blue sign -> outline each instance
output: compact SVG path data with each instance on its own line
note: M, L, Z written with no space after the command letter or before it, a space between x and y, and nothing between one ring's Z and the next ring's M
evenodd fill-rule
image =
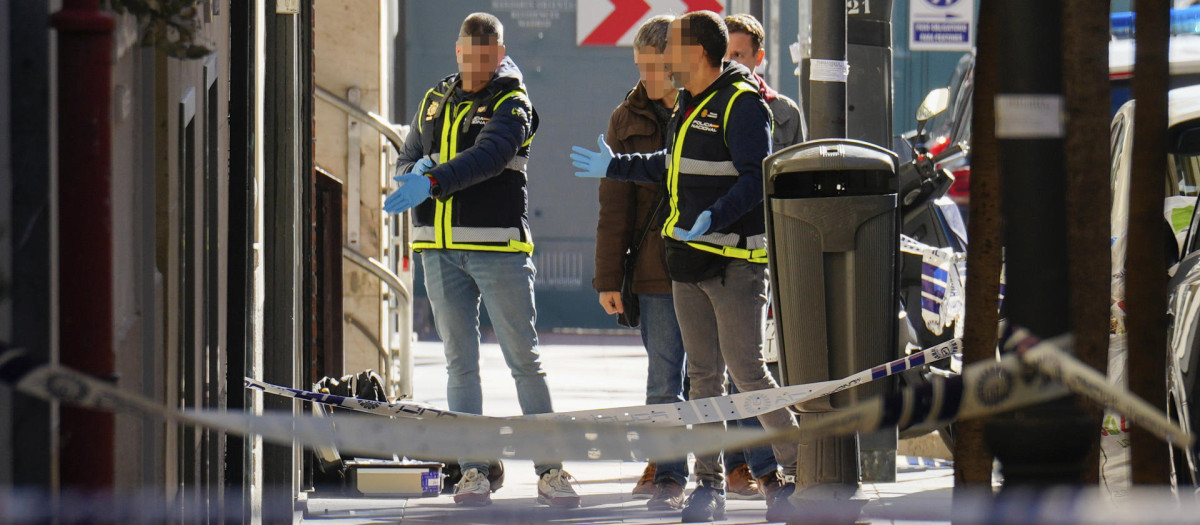
M910 2L909 48L915 51L970 51L973 45L975 21L974 16L974 2L970 0L915 0Z

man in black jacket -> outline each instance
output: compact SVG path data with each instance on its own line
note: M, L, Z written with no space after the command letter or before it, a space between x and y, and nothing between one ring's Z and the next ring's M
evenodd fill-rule
M668 61L675 86L682 88L669 129L668 149L652 154L613 155L600 137L600 153L577 147L571 155L578 176L667 183L669 210L663 229L675 308L684 341L691 400L723 395L726 369L739 390L746 392L778 387L761 359L767 295L765 219L763 208L762 161L771 151L771 115L749 70L739 64L722 62L729 37L721 17L707 10L685 14L672 24L668 39ZM695 470L699 484L689 497L682 514L683 522L704 522L723 518L725 506L724 470L719 455L696 455ZM773 443L774 453L786 478L765 480L779 485L768 502L767 521L785 521L793 513L788 497L793 493L798 444L793 441ZM797 426L791 412L783 409L758 416L766 429L781 430Z
M758 499L772 496L766 493L776 487L772 482L777 476L777 465L771 447L760 446L742 450L726 450L724 456L728 497L735 499ZM760 75L755 74L761 96L771 110L773 127L772 134L772 151L777 151L804 141L807 134L802 112L794 101L772 89ZM728 16L724 20L729 33L729 41L725 57L727 61L740 63L752 71L762 64L765 57L765 50L761 47L765 39L765 32L760 22L751 15L742 13ZM745 428L762 428L756 417L733 421L729 425ZM778 374L777 356L765 356L773 376ZM731 385L730 394L737 393L736 385Z
M383 210L391 214L413 209L413 250L420 252L435 326L444 344L448 372L447 397L450 410L476 414L483 412L479 370L479 301L488 309L502 352L516 382L519 402L525 415L554 411L538 353L535 326L533 243L529 229L525 170L538 120L515 63L505 55L502 24L488 13L473 13L462 23L456 50L460 73L447 77L427 92L400 153L398 190L387 197ZM464 477L455 487L455 503L477 507L491 503L488 458L466 457L459 459ZM538 502L558 507L577 507L581 503L560 463L535 465L539 477Z

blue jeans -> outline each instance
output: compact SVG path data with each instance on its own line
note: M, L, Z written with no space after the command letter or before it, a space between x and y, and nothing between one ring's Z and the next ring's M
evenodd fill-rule
M777 471L778 467L771 445L763 445L758 447L735 450L727 450L724 454L725 471L730 472L737 466L743 464L748 465L751 475L756 478L761 478ZM729 421L727 427L739 427L745 429L763 429L762 425L756 416L739 420ZM774 363L767 363L768 368L774 377L778 375L778 365ZM733 381L729 378L728 382L730 395L738 393L739 391Z
M436 329L444 344L448 375L447 397L450 410L481 415L483 401L479 373L480 303L486 306L504 358L515 380L518 399L524 415L554 412L541 363L535 326L534 280L536 272L532 259L525 254L454 250L426 250L421 253L427 292L431 305ZM461 458L459 462L463 471L476 467L484 475L488 474L486 458ZM561 464L540 464L535 466L539 476L554 468L561 468Z
M640 330L642 339L648 355L647 384L647 404L671 403L684 401L685 352L671 294L638 294L641 319ZM670 479L682 486L686 486L688 474L686 452L682 459L670 461L656 461L657 468L655 478L656 483Z

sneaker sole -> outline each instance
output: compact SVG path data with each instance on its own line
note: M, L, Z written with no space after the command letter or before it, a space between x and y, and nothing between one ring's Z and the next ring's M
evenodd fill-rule
M565 497L551 498L539 492L537 502L540 504L556 508L576 508L580 507L580 497Z
M636 493L632 493L632 499L637 500L647 500L652 499L653 495L644 493L638 493L634 492Z
M715 511L711 520L706 517L684 517L680 522L687 523L709 523L709 522L725 520L726 518L724 508L716 512Z
M454 496L455 504L459 506L472 507L484 507L492 504L491 498L487 495L467 494L459 494Z

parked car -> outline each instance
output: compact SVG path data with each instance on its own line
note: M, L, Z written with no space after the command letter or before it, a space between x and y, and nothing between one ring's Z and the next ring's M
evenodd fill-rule
M974 53L965 53L960 59L947 84L951 92L950 109L931 120L929 127L930 140L926 147L930 153L936 155L949 146L961 143L970 144L971 134L975 58ZM1200 6L1171 9L1170 72L1168 88L1178 88L1200 84ZM1112 106L1114 114L1130 99L1134 62L1132 13L1114 13L1111 18L1113 38L1109 45L1109 75L1112 92ZM956 178L947 195L962 208L964 218L969 199L970 164L968 156L958 165L949 167Z
M1200 394L1197 390L1200 361L1200 263L1200 215L1195 213L1195 203L1200 190L1200 85L1170 90L1169 95L1168 122L1168 163L1163 211L1163 248L1168 261L1169 288L1168 311L1169 319L1167 376L1169 417L1194 433L1200 432ZM1112 332L1117 342L1125 331L1125 270L1133 137L1133 121L1136 103L1130 100L1118 110L1111 123L1111 159L1110 180L1113 190L1111 218L1111 243L1112 267L1111 290ZM1180 485L1200 486L1200 466L1193 451L1172 449L1174 482ZM1110 348L1110 377L1124 376L1123 348ZM1105 425L1107 436L1124 433L1123 425ZM1116 474L1112 479L1124 479L1124 475ZM1128 463L1117 459L1113 465Z

